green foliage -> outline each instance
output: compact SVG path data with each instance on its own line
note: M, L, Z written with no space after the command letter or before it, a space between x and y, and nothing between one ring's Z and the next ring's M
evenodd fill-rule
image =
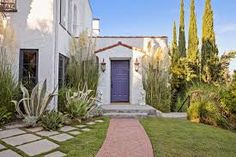
M10 120L11 116L12 113L7 111L7 109L5 107L1 107L0 110L0 126L4 125L4 124Z
M43 83L42 88L40 88L40 84L38 83L33 89L31 95L30 95L28 90L24 87L22 83L21 83L20 87L23 94L23 98L19 101L12 101L15 105L16 110L20 116L24 118L24 121L28 127L35 126L37 122L41 117L46 110L51 101L55 95L54 92L55 94L56 89L51 93L48 95L46 95L47 89L46 79ZM21 104L23 103L24 112L22 112L21 108Z
M10 101L13 99L17 99L19 94L18 90L18 86L16 81L12 72L12 68L11 63L12 65L10 58L7 56L5 48L0 48L0 90L0 108L4 107L6 108L8 112L12 112L12 114L15 110L14 106Z
M188 118L193 121L203 123L228 129L233 129L235 126L235 117L230 113L228 108L225 104L225 98L227 94L227 89L222 86L218 85L200 84L196 84L198 85L195 85L191 88L190 89L188 93L191 97L190 106L187 113L188 113Z
M68 87L63 87L59 89L58 94L58 111L63 112L67 111L66 110L66 102L67 104L66 96L66 92L67 92L71 89ZM73 89L70 90L75 91Z
M70 87L76 87L80 86L80 88L83 88L85 84L86 81L88 88L93 90L93 94L95 97L97 87L98 79L99 75L97 62L96 57L94 53L94 49L95 45L94 42L90 36L89 38L87 31L83 32L82 32L79 38L80 39L74 38L71 43L70 58L67 70L67 81L68 79L67 85Z
M96 105L95 104L95 99L93 95L92 94L93 91L88 89L87 85L85 83L85 85L81 91L79 88L77 92L73 92L71 89L66 92L66 101L67 99L66 107L66 111L72 119L73 118L85 119L87 118L90 111L94 109Z
M54 130L54 131L59 129L61 126L62 128L62 126L64 122L64 118L63 114L59 112L53 112L55 111L47 113L46 114L42 116L41 121L43 128L47 130Z
M163 62L164 64L166 61L162 50L158 48L156 49L149 46L148 54L152 54L150 55L146 55L143 59L143 63L145 63L144 68L143 66L144 72L144 83L143 81L144 88L146 92L146 103L152 106L161 111L165 112L169 112L170 110L170 88L168 84L169 78L169 71L166 71L166 67L165 69Z
M187 60L188 62L187 64L188 68L188 72L187 70L190 80L199 80L200 68L199 51L198 47L199 41L197 31L197 24L195 10L195 1L193 0L191 2L190 19L189 29L188 46Z
M185 27L184 12L184 2L185 1L181 0L180 16L180 20L179 31L179 35L178 48L181 57L186 57L186 46L185 31Z
M218 77L219 71L219 64L218 49L216 43L214 28L214 23L213 12L211 4L211 0L206 0L205 7L204 15L203 15L202 34L202 39L201 58L201 65L203 80L208 83L213 82L217 80L219 76Z

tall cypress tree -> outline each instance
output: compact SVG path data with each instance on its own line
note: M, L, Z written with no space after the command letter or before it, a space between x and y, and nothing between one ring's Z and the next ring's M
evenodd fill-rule
M203 78L206 82L216 81L218 76L215 74L218 74L218 63L219 59L218 54L218 49L216 43L214 28L214 25L213 12L211 4L211 0L206 0L205 3L205 9L203 17L202 32L202 39L201 58L201 66Z
M188 65L190 69L192 77L193 78L199 78L199 59L199 51L198 47L199 41L197 31L197 24L195 10L195 1L193 0L191 0L190 21L189 26L188 43L188 51L187 55L188 61Z
M179 37L178 46L179 52L181 56L182 57L186 57L186 46L185 33L185 29L184 14L184 2L185 1L181 0L180 16L180 20L179 31Z
M172 52L171 51L172 55L172 64L176 63L178 60L180 56L178 52L177 37L176 27L176 23L174 21L173 32L173 38L171 50Z

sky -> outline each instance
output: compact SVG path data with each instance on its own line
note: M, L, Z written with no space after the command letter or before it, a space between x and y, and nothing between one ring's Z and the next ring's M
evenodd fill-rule
M92 6L93 12L94 17L99 18L101 23L100 22L101 35L145 35L161 36L163 35L169 37L169 44L172 39L172 27L175 20L178 26L179 20L180 0L90 0ZM236 0L212 0L212 5L214 12L214 21L216 36L217 44L221 55L222 53L232 50L236 50ZM201 31L202 19L204 8L205 0L195 0L197 18L199 39L201 39ZM188 30L190 5L191 0L185 0L185 23L186 39ZM236 58L230 66L230 70L236 69Z

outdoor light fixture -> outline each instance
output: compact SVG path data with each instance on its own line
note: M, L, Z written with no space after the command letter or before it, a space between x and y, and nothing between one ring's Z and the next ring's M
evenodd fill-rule
M104 58L103 61L101 64L101 68L102 72L105 72L106 70L106 64Z
M135 66L135 71L138 72L139 70L139 66L140 64L137 58L136 59L136 60L134 64Z

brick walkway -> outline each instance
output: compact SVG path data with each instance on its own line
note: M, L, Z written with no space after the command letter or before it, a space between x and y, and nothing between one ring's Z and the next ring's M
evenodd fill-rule
M107 136L105 141L102 147L96 156L97 157L153 157L153 151L151 143L145 131L139 121L135 119L113 119L110 121L110 125L109 127Z

